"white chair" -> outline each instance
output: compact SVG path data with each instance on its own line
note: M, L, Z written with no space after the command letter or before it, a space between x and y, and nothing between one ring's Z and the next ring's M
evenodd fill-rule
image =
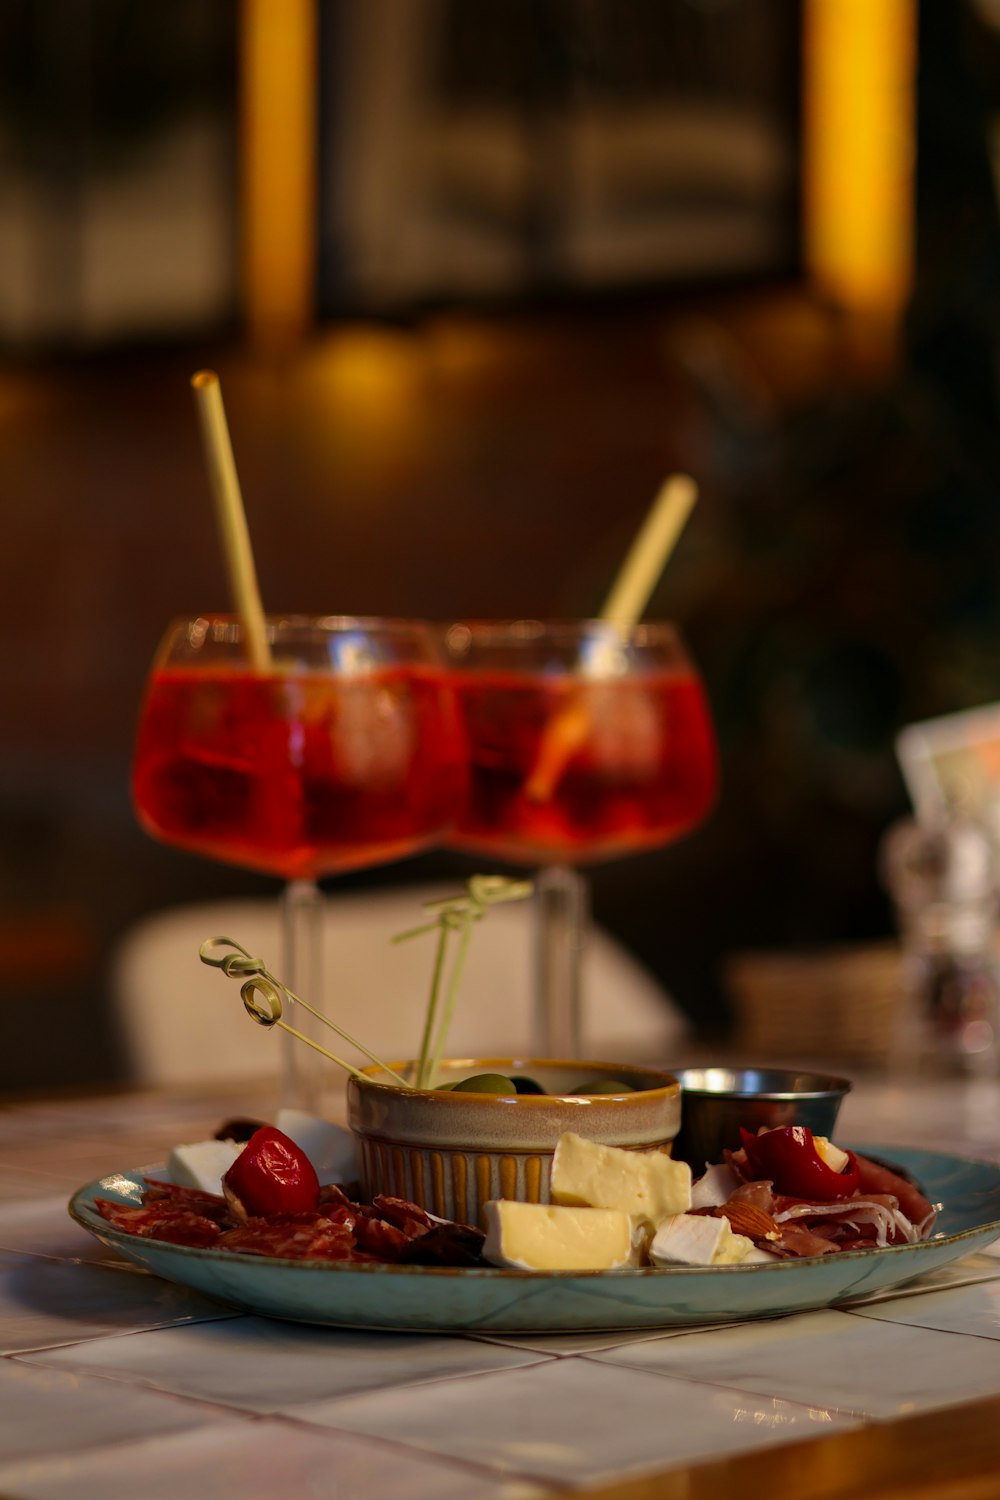
M265 1078L277 1073L283 1040L278 1029L258 1026L244 1012L237 982L199 961L198 947L206 938L224 935L238 941L282 978L280 914L277 900L254 899L215 902L171 908L138 921L120 939L112 965L112 1002L129 1058L133 1082L149 1086ZM417 1055L436 947L434 933L394 945L391 937L420 923L424 900L456 893L454 887L415 885L329 895L324 902L324 993L319 1007L385 1060ZM447 1049L453 1057L530 1055L533 1051L532 976L533 913L529 901L493 907L473 933ZM659 984L615 939L593 924L586 939L582 1002L585 1056L624 1061L654 1061L670 1057L687 1031L683 1018ZM330 1032L329 1048L358 1065L368 1061Z

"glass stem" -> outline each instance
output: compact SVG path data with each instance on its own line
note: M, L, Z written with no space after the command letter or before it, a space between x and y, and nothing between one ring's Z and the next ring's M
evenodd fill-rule
M314 880L299 879L287 882L282 899L283 957L282 980L292 991L321 1010L322 940L323 896ZM282 1050L281 1105L315 1114L320 1112L323 1059L309 1047L286 1032L281 1033ZM326 1045L328 1038L319 1034L325 1030L304 1008L290 1004L284 1018L301 1033Z
M581 983L583 942L589 917L589 886L584 877L570 867L558 865L542 869L535 878L535 1027L539 1057L577 1059L582 1051Z

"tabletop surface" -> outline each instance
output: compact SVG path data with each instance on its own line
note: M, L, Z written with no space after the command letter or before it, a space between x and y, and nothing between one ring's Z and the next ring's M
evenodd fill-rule
M132 1268L77 1226L66 1213L69 1194L97 1176L162 1161L170 1145L211 1136L227 1116L272 1116L271 1089L229 1085L218 1090L161 1092L0 1104L0 1494L7 1500L154 1500L184 1492L227 1500L362 1493L383 1500L521 1500L576 1491L628 1500L725 1494L838 1496L986 1496L1000 1466L1000 1244L932 1274L926 1281L846 1307L724 1326L578 1335L439 1335L375 1333L308 1327L245 1315ZM861 1079L842 1110L837 1140L915 1146L1000 1162L1000 1080L914 1084Z

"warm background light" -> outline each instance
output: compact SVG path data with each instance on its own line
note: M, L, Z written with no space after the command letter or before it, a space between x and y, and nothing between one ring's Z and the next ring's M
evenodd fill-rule
M806 267L815 284L866 325L873 339L890 335L910 293L913 270L914 183L917 0L807 0L804 11L804 234Z
M913 246L917 0L805 0L803 35L803 235L805 269L813 284L855 319L858 340L873 352L889 350L913 281ZM245 307L249 330L257 343L294 343L314 327L317 77L317 30L315 0L244 0L241 25L242 141Z
M316 0L243 0L241 30L242 137L241 151L246 319L253 336L261 342L289 342L305 334L312 326L314 314L316 165Z

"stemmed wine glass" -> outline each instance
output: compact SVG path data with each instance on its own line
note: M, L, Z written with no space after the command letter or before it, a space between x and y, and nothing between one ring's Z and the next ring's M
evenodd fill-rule
M542 866L536 881L536 1023L541 1056L579 1057L581 1045L581 946L588 913L589 888L577 867L668 844L700 824L714 803L718 780L717 753L707 696L677 627L664 621L625 627L601 620L559 622L455 621L443 630L444 647L467 741L469 776L467 803L449 843L518 864Z
M267 668L250 664L244 625L234 616L208 615L172 623L155 655L142 707L133 761L132 796L141 824L154 837L198 855L283 878L284 983L305 997L321 997L321 895L316 880L328 874L395 861L441 839L456 815L465 770L454 703L429 627L420 622L380 618L267 616ZM317 1109L320 1061L312 1049L288 1045L284 1054L283 1100L304 1109ZM301 1008L295 1025L312 1036L315 1024Z

